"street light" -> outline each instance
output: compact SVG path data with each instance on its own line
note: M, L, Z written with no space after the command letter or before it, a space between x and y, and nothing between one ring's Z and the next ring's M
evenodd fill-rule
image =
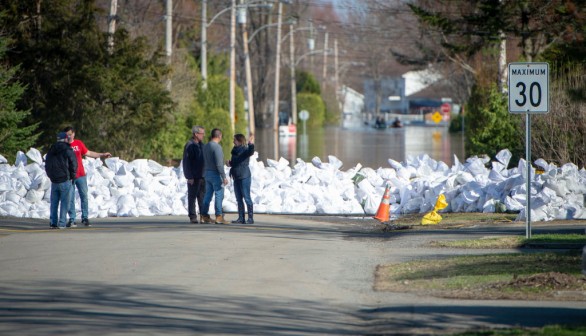
M279 98L280 67L281 36L282 26L282 3L281 0L278 4L277 21L277 32L276 51L275 70L274 93L274 120L273 127L275 148L274 149L274 156L275 160L279 160L278 156L279 130L279 107L280 103Z
M207 0L202 0L202 16L201 39L202 43L201 58L201 72L204 91L207 87L207 28L221 15L229 10L231 11L230 40L230 74L229 111L232 131L236 130L235 129L235 61L236 27L235 23L236 19L236 5L235 0L232 0L230 8L226 8L219 12L207 23ZM252 0L245 3L244 0L241 0L241 4L238 8L257 7L264 7L267 5L251 6L254 2L262 1L260 0Z
M238 16L238 21L242 26L243 42L245 65L248 110L249 132L249 136L255 133L255 116L252 78L248 43L252 42L253 37L261 30L270 26L274 26L275 24L265 25L253 32L249 38L246 27L247 19L246 12L246 8L251 6L244 5L244 0L240 0L241 7L240 5ZM265 7L272 8L272 3L268 3L270 4L255 6L256 7Z
M295 51L294 46L294 33L298 31L308 30L313 31L313 27L302 27L293 29L294 22L290 22L290 31L283 37L282 42L284 42L290 36L290 70L291 102L291 111L293 122L293 124L297 125L297 118L296 81L296 72L295 70L296 66L294 58ZM311 38L308 42L308 44L312 49L313 45Z

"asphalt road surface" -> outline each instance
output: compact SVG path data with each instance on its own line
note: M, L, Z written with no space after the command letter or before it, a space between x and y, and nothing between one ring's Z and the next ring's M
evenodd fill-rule
M586 305L585 301L563 302L452 300L402 293L375 292L372 287L375 267L379 264L460 254L501 253L507 251L434 249L422 245L433 239L456 239L525 232L523 224L494 227L479 226L450 230L411 230L382 232L380 224L371 219L353 218L256 215L256 225L205 225L188 223L186 216L93 219L93 227L50 231L46 220L0 218L0 335L302 335L306 334L339 335L388 334L392 335L443 334L473 329L516 326L537 327L549 324L573 324L586 322ZM584 226L560 229L584 232Z

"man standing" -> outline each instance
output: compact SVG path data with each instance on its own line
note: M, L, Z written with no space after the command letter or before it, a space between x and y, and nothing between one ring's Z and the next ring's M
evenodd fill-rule
M64 132L60 132L57 136L57 142L51 146L46 156L45 165L45 170L51 182L50 207L50 228L55 229L64 229L66 226L65 222L69 204L71 192L76 174L77 166L77 162L73 151L69 143L68 135Z
M101 153L90 151L81 140L75 140L75 130L70 125L63 130L68 136L70 140L70 144L77 160L77 170L73 188L71 190L70 204L68 213L69 215L69 222L67 223L67 227L78 227L75 223L76 216L75 203L75 190L78 190L80 198L82 223L86 226L91 226L89 222L88 197L88 188L86 172L83 165L82 156L88 156L94 158L108 158L112 156L109 152Z
M211 131L211 136L210 140L204 147L204 164L205 170L204 174L206 183L202 214L202 223L214 223L209 214L209 207L211 202L212 194L215 196L215 212L216 218L215 222L219 224L227 224L222 214L222 205L224 193L223 187L229 183L224 170L224 160L222 148L219 144L222 138L222 131L216 128Z
M204 128L200 126L193 126L192 131L192 139L190 139L184 147L182 164L184 176L187 180L188 212L191 223L198 223L195 206L196 198L200 214L202 214L203 204L203 196L205 188L205 182L203 178L204 163L203 150L203 139L205 132Z

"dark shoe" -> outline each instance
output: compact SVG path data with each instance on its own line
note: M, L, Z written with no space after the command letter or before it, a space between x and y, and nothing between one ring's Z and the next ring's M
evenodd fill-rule
M236 220L232 221L232 223L236 223L243 224L245 223L244 206L239 204L238 204L238 217Z
M90 224L88 219L82 219L82 224L86 226L87 227L91 227L91 224Z
M77 226L74 221L69 221L66 225L66 227L71 227L76 228Z
M197 216L190 218L190 222L196 224L200 223L198 221Z
M209 224L213 224L215 223L211 218L209 215L202 215L201 223L203 224L207 223Z
M56 225L50 225L50 229L58 229L58 226Z
M247 221L245 222L248 224L254 224L254 221L252 217L249 217Z

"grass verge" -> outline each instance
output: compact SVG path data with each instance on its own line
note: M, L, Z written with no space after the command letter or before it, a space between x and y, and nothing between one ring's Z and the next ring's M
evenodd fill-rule
M581 255L577 252L560 253L499 254L476 256L461 256L438 260L422 260L396 264L380 265L376 268L374 289L379 291L410 292L450 298L475 299L557 300L586 301L586 277L581 274Z
M532 336L569 336L586 335L586 327L582 326L570 327L572 326L564 326L552 325L547 327L533 329L517 328L497 330L475 331L453 334L453 336L511 336L515 335Z
M579 234L542 234L538 235L533 235L530 239L520 236L509 236L487 237L476 239L449 241L434 241L430 242L430 246L435 247L464 248L475 248L479 249L486 248L498 249L511 248L519 248L534 244L559 244L586 245L586 236Z

